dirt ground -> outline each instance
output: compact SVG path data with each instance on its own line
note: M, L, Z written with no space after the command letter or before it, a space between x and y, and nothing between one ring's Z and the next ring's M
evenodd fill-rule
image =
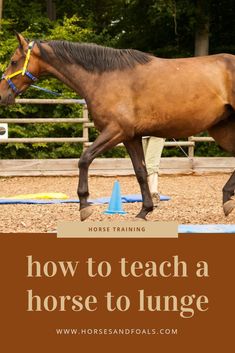
M160 206L148 216L148 220L155 221L159 220L166 221L174 220L181 224L191 223L198 224L223 223L235 223L235 211L226 218L223 213L221 201L222 199L222 188L229 176L228 174L218 174L220 175L184 176L161 176L159 182L160 188L160 192L171 197L170 201L161 202ZM0 232L55 232L57 227L57 222L63 220L79 220L79 204L60 204L58 205L0 205ZM45 192L62 192L67 194L69 198L77 198L76 192L77 188L77 177L15 177L11 178L0 178L0 197L21 194ZM122 194L135 194L139 193L139 188L135 177L89 177L90 193L90 197L94 198L110 196L112 191L113 185L115 180L119 180ZM102 213L107 207L107 205L96 205L89 221L133 220L141 206L140 203L123 204L124 210L128 212L125 216L115 215L106 215Z

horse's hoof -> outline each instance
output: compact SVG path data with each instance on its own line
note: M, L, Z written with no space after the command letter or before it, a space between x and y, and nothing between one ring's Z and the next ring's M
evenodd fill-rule
M87 219L93 212L93 206L88 206L80 210L80 220L83 221Z
M134 221L146 221L148 220L144 217L140 217L136 216L134 219Z
M229 200L223 204L223 208L225 216L227 216L232 212L235 207L235 200L233 199L231 199Z

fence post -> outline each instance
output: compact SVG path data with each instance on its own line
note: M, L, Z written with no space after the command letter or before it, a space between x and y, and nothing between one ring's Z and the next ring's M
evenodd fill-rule
M189 146L188 149L188 156L191 158L195 157L194 156L194 146ZM191 137L188 137L188 141L194 141L193 136L189 136Z
M87 106L85 104L83 107L83 118L86 119L86 122L83 122L83 138L85 139L83 143L83 151L85 151L87 149L86 144L86 142L89 142L89 127L87 125L88 121L89 123L89 118Z

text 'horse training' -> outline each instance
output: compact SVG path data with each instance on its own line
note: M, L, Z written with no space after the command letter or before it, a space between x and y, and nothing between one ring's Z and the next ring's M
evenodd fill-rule
M144 219L149 212L153 210L153 205L147 182L147 177L142 146L142 136L150 135L169 138L187 137L198 133L207 129L223 149L235 154L235 56L227 54L214 55L205 57L174 59L162 59L136 50L107 48L93 44L75 43L64 41L37 41L28 42L22 35L17 34L19 45L12 57L11 61L2 78L0 85L0 103L5 105L14 103L16 96L24 91L36 80L41 76L52 75L70 87L86 100L88 109L92 116L96 127L100 133L96 140L82 155L79 161L79 177L78 194L80 201L80 212L81 220L88 218L92 211L91 207L88 202L88 168L92 161L101 153L110 149L119 143L123 142L131 158L143 199L142 207L137 217ZM229 214L235 206L234 194L235 184L235 171L223 188L223 206L225 215Z

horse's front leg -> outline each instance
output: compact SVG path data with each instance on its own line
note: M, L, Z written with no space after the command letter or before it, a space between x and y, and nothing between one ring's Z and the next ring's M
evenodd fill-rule
M88 170L90 165L95 158L100 154L113 147L117 144L121 142L123 137L121 134L120 129L108 126L97 138L91 146L84 152L80 158L79 163L79 178L78 191L77 191L80 202L80 218L82 222L89 217L93 211L92 207L88 201L89 192L88 183Z
M142 204L142 208L138 215L135 217L140 218L146 220L146 215L153 210L153 204L147 180L147 172L145 164L144 151L143 153L142 138L140 137L136 137L130 141L128 141L124 143L130 156L135 172L138 182L140 186L143 202Z

